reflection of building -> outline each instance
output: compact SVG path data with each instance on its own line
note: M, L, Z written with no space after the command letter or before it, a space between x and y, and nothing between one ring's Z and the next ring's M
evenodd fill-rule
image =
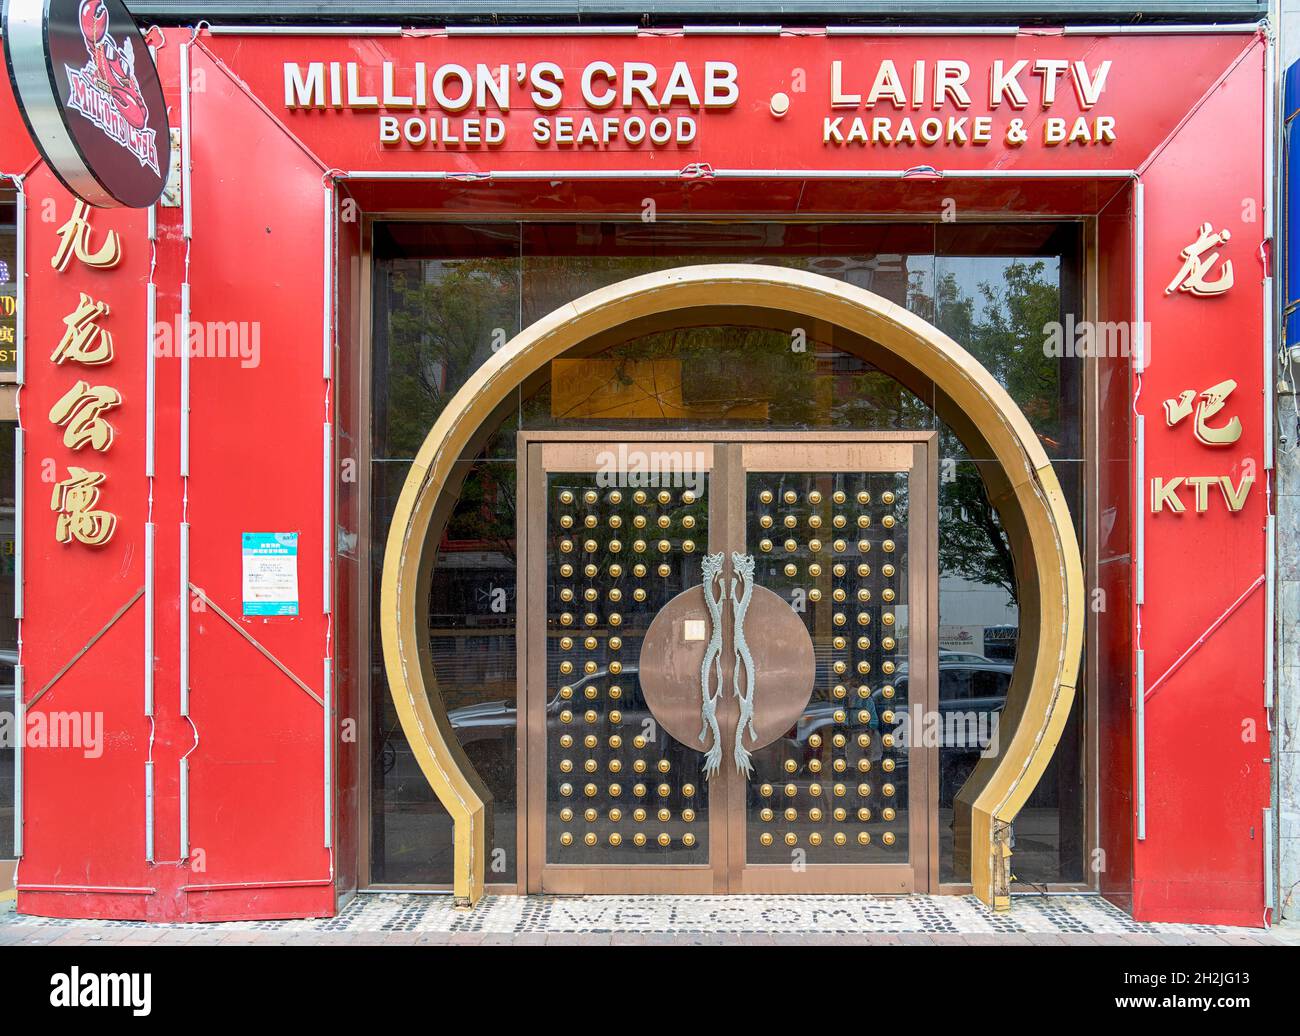
M537 143L535 120L598 118L571 75L561 111L482 86L508 147L405 143L405 119L329 92L329 62L354 62L357 94L447 67L481 76L482 39L405 35L311 37L167 29L157 51L169 103L183 100L178 53L206 75L195 156L262 141L257 163L189 163L192 209L98 210L94 232L118 231L122 263L95 275L121 342L141 340L151 276L161 321L209 319L214 299L269 343L257 365L123 351L105 368L121 391L113 449L98 457L114 538L100 549L56 541L36 457L86 459L46 419L71 370L29 341L21 569L26 685L77 702L93 690L119 746L92 772L74 754L28 753L16 830L27 831L18 909L37 913L199 918L324 914L361 887L448 888L476 900L484 892L972 892L1001 908L1027 884L1104 894L1141 917L1259 924L1270 896L1263 851L1211 852L1269 807L1270 745L1239 740L1243 716L1268 731L1264 476L1270 464L1264 387L1274 383L1260 361L1225 357L1219 342L1266 340L1259 278L1242 277L1211 305L1191 291L1163 293L1203 219L1243 270L1272 230L1240 219L1242 191L1262 192L1266 42L1233 32L546 37L558 66L735 62L740 101L664 103L698 135L644 146ZM971 69L968 104L948 106L998 129L980 145L826 141L831 53L864 70L886 53L908 66L957 54ZM237 533L297 533L293 619L244 615ZM29 325L58 328L89 281L49 263L54 231L27 206ZM1045 347L1052 328L1116 322L1180 344L1140 370L1126 353L1085 357ZM1165 421L1162 402L1233 378L1240 443L1217 446ZM1008 718L997 753L903 741L899 713ZM1009 140L1018 102L989 95L993 63L1068 60L1049 103L1043 75L1017 79L1038 118L1030 140ZM1218 481L1153 515L1149 481L1245 471L1259 481L1224 506ZM0 136L0 169L55 200L61 217L72 201L14 132ZM786 112L770 83L773 46L810 74ZM688 482L633 482L608 456L648 455ZM1045 141L1054 119L1091 134L1103 115L1125 133L1111 142ZM1186 582L1188 557L1238 558L1232 579ZM33 817L92 829L72 862ZM1231 634L1179 658L1242 591ZM1180 735L1165 703L1205 716L1207 742ZM147 706L142 629L147 603L159 678ZM517 33L490 41L502 63L533 60ZM618 124L668 116L634 93ZM125 606L122 620L62 675L59 668ZM215 867L201 879L186 868L201 845ZM203 613L164 607L181 585ZM334 719L356 721L356 737L325 739ZM159 781L145 847L146 779Z

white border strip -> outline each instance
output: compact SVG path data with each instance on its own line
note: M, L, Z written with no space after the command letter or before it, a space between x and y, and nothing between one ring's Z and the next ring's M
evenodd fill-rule
M1266 471L1274 469L1274 396L1276 381L1274 370L1274 337L1275 315L1274 295L1280 260L1280 249L1275 222L1274 192L1281 180L1275 164L1276 149L1275 102L1275 45L1270 39L1265 46L1264 132L1264 177L1262 205L1264 212L1264 234L1272 251L1268 275L1263 278L1263 317L1262 338L1264 373L1264 467Z

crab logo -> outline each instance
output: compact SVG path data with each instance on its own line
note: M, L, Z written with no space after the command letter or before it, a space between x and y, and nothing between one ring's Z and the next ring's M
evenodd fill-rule
M102 0L83 0L79 7L78 22L88 56L86 64L78 69L65 65L69 86L68 109L77 111L100 129L107 137L133 154L141 165L159 173L156 132L148 126L149 113L136 75L134 49L130 39L121 47L109 32L109 14Z

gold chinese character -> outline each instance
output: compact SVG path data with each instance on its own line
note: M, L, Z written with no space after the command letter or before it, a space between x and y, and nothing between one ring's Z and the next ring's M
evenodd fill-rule
M51 510L58 514L56 526L56 541L67 544L74 540L89 546L100 546L108 542L114 534L117 518L111 512L94 509L100 498L100 485L105 481L105 474L74 466L68 466L69 477L55 486L51 501Z
M1233 286L1234 279L1232 260L1224 259L1220 274L1214 281L1206 281L1206 276L1219 257L1218 253L1204 254L1219 245L1228 243L1232 235L1228 229L1215 233L1210 222L1204 222L1199 226L1197 239L1179 252L1184 261L1177 274L1165 289L1165 295L1179 290L1201 296L1211 296L1224 293Z
M64 445L76 451L87 445L100 452L105 452L113 442L114 427L100 415L121 403L121 396L116 390L107 386L90 386L85 380L80 380L50 409L49 418L56 425L65 426Z
M61 364L68 359L87 365L98 365L110 362L113 358L113 340L110 332L100 327L96 321L101 317L110 313L110 308L106 303L93 299L82 291L77 309L64 318L66 329L60 341L51 355L52 363Z
M1242 427L1239 418L1235 416L1219 427L1210 427L1208 421L1222 411L1227 397L1238 387L1235 379L1228 379L1204 390L1195 406L1194 434L1199 441L1207 445L1229 445L1239 440L1242 433ZM1193 409L1192 400L1196 398L1194 390L1189 389L1181 392L1177 399L1166 399L1163 404L1165 410L1167 426L1173 427L1190 415Z
M114 230L109 230L99 248L92 251L90 240L91 230L89 218L89 206L80 200L75 203L72 216L58 231L60 242L50 265L61 273L65 271L73 255L84 264L93 268L106 269L116 266L122 257L120 235Z

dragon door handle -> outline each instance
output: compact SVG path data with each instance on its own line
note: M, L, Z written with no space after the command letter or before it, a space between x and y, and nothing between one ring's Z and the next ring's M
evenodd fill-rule
M717 715L717 707L722 691L722 601L725 595L722 574L724 553L707 554L702 560L703 588L710 621L710 636L701 668L701 704L702 728L699 737L700 743L706 743L711 732L713 742L706 754L703 770L708 778L720 770L722 752L720 731ZM710 690L716 672L717 691ZM715 585L718 592L716 598L714 592Z

